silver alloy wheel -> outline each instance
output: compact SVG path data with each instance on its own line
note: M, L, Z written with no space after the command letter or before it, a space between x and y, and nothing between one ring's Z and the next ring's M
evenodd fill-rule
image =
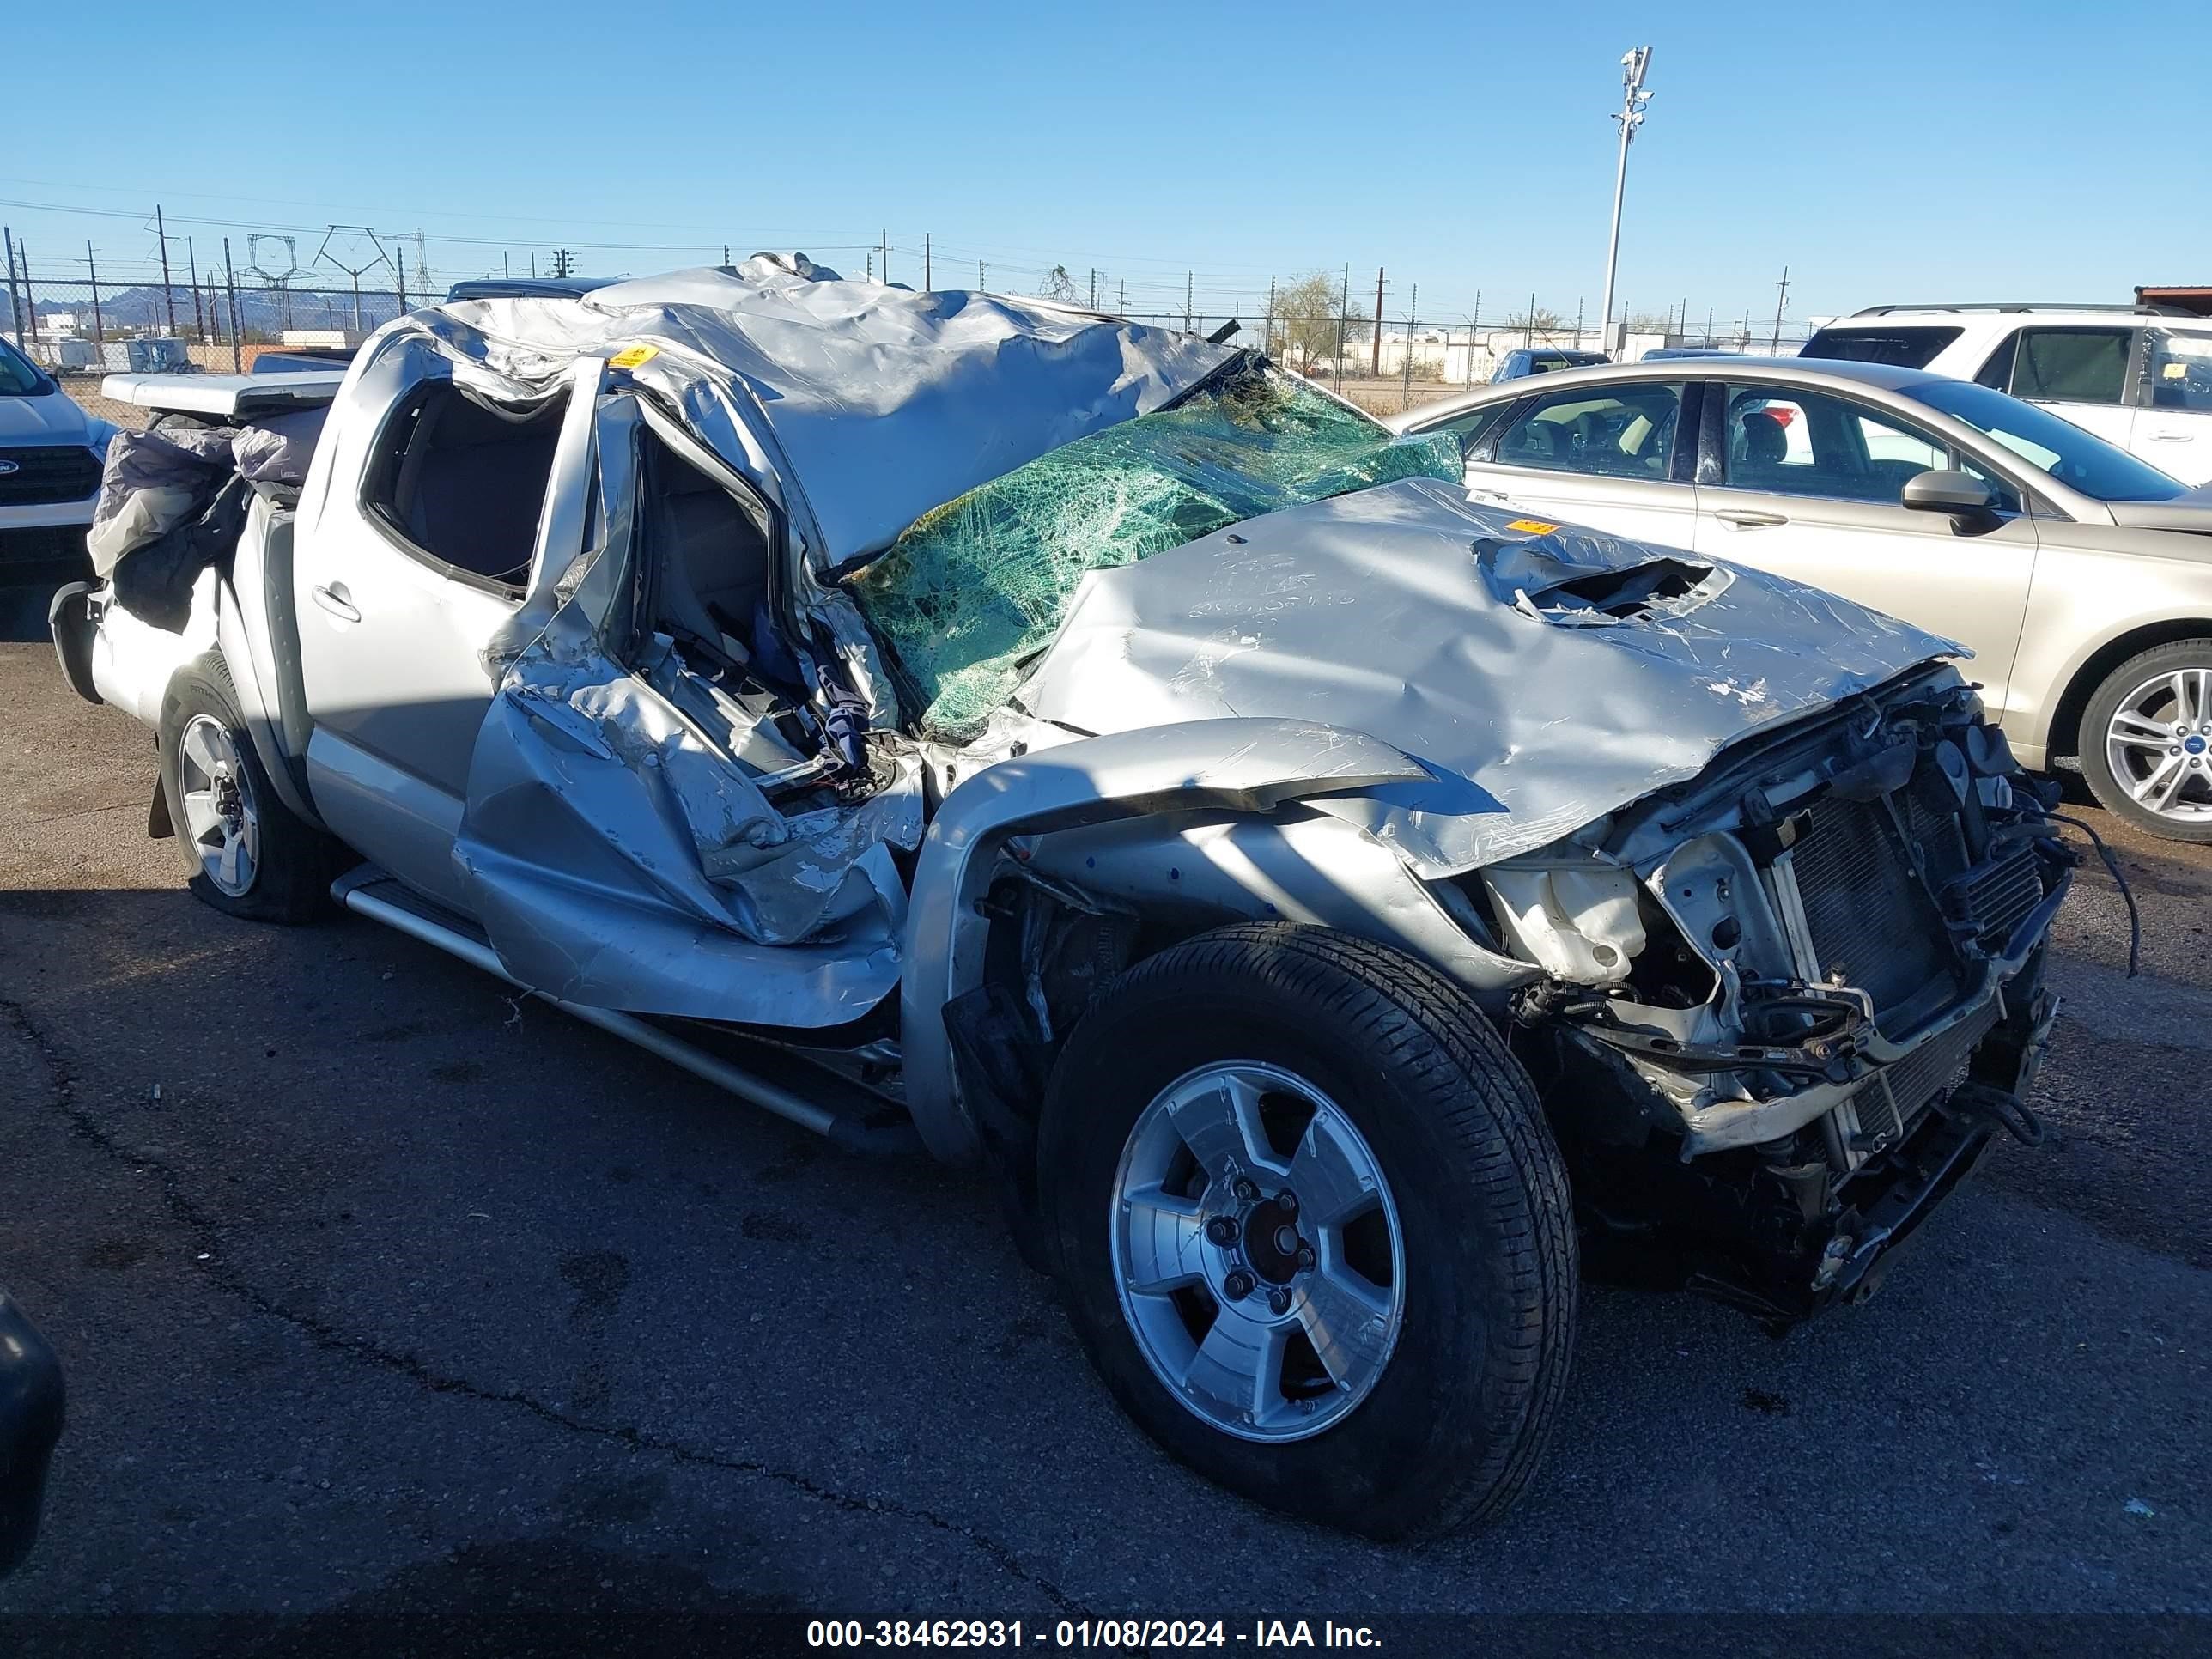
M208 714L196 714L184 727L178 747L179 789L186 820L184 827L209 882L229 897L242 897L252 889L258 870L258 812L235 736L219 720Z
M1322 1433L1359 1406L1385 1371L1404 1321L1403 1237L1391 1194L1375 1156L1347 1115L1320 1089L1291 1073L1258 1061L1228 1060L1198 1068L1168 1085L1137 1118L1117 1171L1110 1218L1116 1285L1124 1317L1145 1359L1170 1393L1210 1426L1247 1441L1289 1442Z
M2212 668L2191 667L2166 672L2136 687L2122 699L2108 723L2105 739L2106 762L2114 779L2138 805L2159 817L2179 822L2201 822L2212 817Z

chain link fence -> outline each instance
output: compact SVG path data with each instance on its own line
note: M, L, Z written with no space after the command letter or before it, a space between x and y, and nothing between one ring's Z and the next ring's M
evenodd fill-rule
M117 372L252 372L264 354L343 354L404 310L438 297L390 281L357 289L193 273L169 283L121 283L47 274L24 258L11 275L0 321L9 339L109 419L130 419L96 397L99 378ZM1604 331L1595 323L1567 322L1539 304L1486 319L1480 307L1464 314L1385 316L1381 324L1358 312L1277 312L1269 298L1258 295L1236 311L1133 307L1119 313L1154 326L1224 337L1258 349L1377 414L1397 412L1486 383L1514 350L1587 350L1631 362L1660 347L1793 354L1811 330L1801 320L1692 319L1687 305L1661 318L1626 317Z

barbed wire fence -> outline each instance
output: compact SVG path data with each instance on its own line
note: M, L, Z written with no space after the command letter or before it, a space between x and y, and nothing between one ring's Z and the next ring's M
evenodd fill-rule
M367 225L265 226L170 220L159 207L145 223L153 247L131 253L32 249L5 228L7 289L0 330L42 366L64 377L177 368L247 373L269 351L345 350L406 310L443 297L458 271L471 276L614 276L690 264L727 264L753 251L742 244L594 244L498 250L483 240L379 229ZM1790 353L1814 325L1777 310L1761 318L1747 307L1696 308L1686 297L1647 309L1625 305L1607 328L1577 300L1571 309L1530 291L1502 302L1496 289L1430 288L1379 271L1357 279L1348 266L1291 279L1244 269L1130 260L1127 274L1043 260L1032 251L893 242L887 230L872 240L817 245L809 254L847 275L919 288L965 288L1037 296L1169 329L1230 337L1379 412L1409 407L1487 380L1513 349L1604 350L1628 358L1659 346ZM132 213L82 210L128 221Z

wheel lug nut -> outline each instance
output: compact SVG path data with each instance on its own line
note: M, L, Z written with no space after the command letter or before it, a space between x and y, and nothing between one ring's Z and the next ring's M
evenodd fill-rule
M1295 1193L1286 1189L1278 1194L1276 1200L1277 1207L1285 1217L1297 1215L1298 1204Z
M1215 1218L1208 1222L1206 1230L1208 1239L1218 1245L1229 1245L1236 1241L1238 1231L1234 1219L1223 1216Z
M1224 1291L1231 1301L1240 1301L1250 1295L1255 1287L1255 1281L1249 1274L1240 1270L1231 1272L1224 1281Z
M1286 1289L1278 1288L1270 1292L1268 1300L1271 1311L1278 1316L1288 1313L1291 1301L1291 1294Z
M1301 1270L1310 1271L1316 1267L1317 1259L1315 1250L1310 1245L1302 1245L1296 1254L1297 1265Z
M1260 1195L1255 1183L1248 1178L1240 1178L1235 1182L1233 1189L1237 1197L1242 1201L1249 1202L1255 1200Z

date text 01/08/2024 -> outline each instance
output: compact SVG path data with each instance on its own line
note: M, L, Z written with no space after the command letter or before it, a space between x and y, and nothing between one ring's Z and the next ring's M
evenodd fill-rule
M1255 1649L1306 1648L1369 1649L1381 1644L1369 1626L1295 1620L1258 1620L1248 1628L1232 1628L1225 1620L1108 1619L1061 1620L1050 1626L1026 1625L1021 1620L937 1619L927 1620L809 1620L806 1642L811 1648L1044 1648L1103 1650L1246 1647Z

